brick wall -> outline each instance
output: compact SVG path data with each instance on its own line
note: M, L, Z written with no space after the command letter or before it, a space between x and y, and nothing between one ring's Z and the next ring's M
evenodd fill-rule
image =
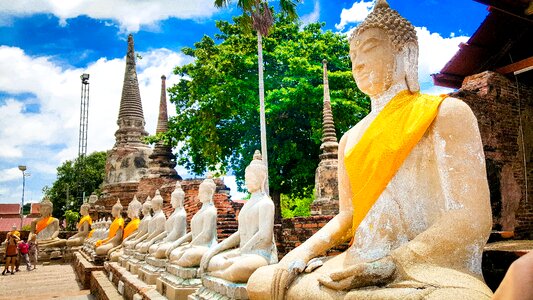
M533 174L532 162L533 152L533 87L520 84L518 90L516 80L510 80L499 74L487 71L465 78L460 90L451 95L463 100L470 106L477 118L483 143L487 166L487 172L491 194L491 201L493 213L493 230L514 230L517 238L533 238L533 184L530 179ZM526 191L525 169L528 178ZM524 168L524 157L526 161L526 168ZM522 123L523 132L519 131Z

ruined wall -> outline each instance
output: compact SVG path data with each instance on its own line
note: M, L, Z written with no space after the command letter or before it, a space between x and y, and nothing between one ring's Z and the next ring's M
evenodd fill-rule
M517 90L516 80L510 80L499 74L488 71L465 78L461 90L451 95L463 100L470 106L477 118L485 153L493 217L493 230L514 230L516 238L533 238L533 190L531 179L533 172L532 164L533 148L533 87L520 84ZM527 202L526 199L526 184L527 186ZM523 132L519 131L521 125ZM527 185L525 173L527 172Z

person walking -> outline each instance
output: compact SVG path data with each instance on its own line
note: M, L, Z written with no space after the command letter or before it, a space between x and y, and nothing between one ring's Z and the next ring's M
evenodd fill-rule
M33 266L33 269L36 269L36 267L38 260L38 249L39 251L38 245L36 241L36 235L32 235L28 243L28 253L31 265Z
M5 275L7 271L8 273L9 271L9 266L11 269L10 273L13 275L14 273L15 264L17 256L17 240L15 236L10 234L9 234L7 238L5 253L6 258L5 261L5 267L1 275Z
M19 255L19 259L26 264L27 267L27 271L31 271L32 269L30 262L29 255L28 256L29 250L29 246L25 239L22 239L18 244Z

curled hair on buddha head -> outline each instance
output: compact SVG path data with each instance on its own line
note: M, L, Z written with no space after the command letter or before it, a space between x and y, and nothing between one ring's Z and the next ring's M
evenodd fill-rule
M154 196L151 201L153 206L153 204L156 204L163 205L164 200L160 194L160 191L157 189Z
M123 207L121 203L119 198L117 198L117 202L113 205L112 209L118 209L120 211L124 210L123 209Z
M144 203L143 204L143 209L146 208L152 209L151 208L152 205L150 196L147 196L147 197Z
M252 170L256 170L263 174L264 176L261 187L261 191L264 192L266 191L266 187L267 171L268 170L262 159L262 155L260 151L256 150L254 153L253 158L249 165L246 167L245 172Z
M214 194L216 190L216 184L213 179L213 176L211 172L208 172L206 178L207 179L204 179L200 185L201 187L204 186L208 187L212 194Z
M53 209L53 204L46 195L42 201L41 201L40 205L41 209L43 207L50 207L48 208Z
M135 194L133 200L129 203L128 208L129 209L134 212L136 213L140 212L139 211L142 207L142 205L138 200L136 196Z
M394 50L398 53L405 52L404 63L405 81L410 92L418 92L420 88L418 80L418 40L414 26L406 19L401 16L396 10L391 9L386 0L377 0L372 11L358 27L354 30L349 38L350 42L367 29L372 28L378 28L383 30L388 37Z

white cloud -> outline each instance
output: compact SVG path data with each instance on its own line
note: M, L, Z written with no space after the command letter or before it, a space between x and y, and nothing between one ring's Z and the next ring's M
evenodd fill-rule
M216 11L212 0L137 0L133 1L129 0L93 0L89 1L85 0L19 0L15 1L0 1L0 25L8 25L11 17L28 16L41 13L52 14L58 17L62 26L66 26L69 19L84 15L96 19L111 19L117 22L122 30L129 32L137 32L142 25L151 26L155 26L160 21L173 17L181 19L196 19L207 18L213 15Z
M42 185L51 183L55 174L55 168L62 162L77 156L79 119L80 88L81 84L79 77L82 73L90 73L90 92L88 142L88 152L109 150L114 144L114 134L118 127L116 123L121 95L125 64L124 59L110 59L102 58L90 64L84 69L60 66L49 57L38 56L33 58L18 47L0 46L0 92L7 93L7 97L0 100L0 168L4 168L0 174L0 189L10 190L0 197L0 202L19 198L20 191L12 185L20 179L20 172L16 166L20 164L26 164L35 186L31 192L36 199L40 198ZM179 78L171 72L175 66L190 62L190 57L162 48L139 53L143 58L136 63L147 132L155 134L160 97L161 75L167 76L167 87L177 83ZM39 110L33 113L27 112L28 104L39 105ZM167 102L169 115L176 113L173 105ZM21 93L33 95L31 99L18 99ZM183 176L187 173L183 168L177 167L178 172Z
M334 25L340 31L344 30L345 26L350 23L358 23L363 21L370 12L374 5L374 1L365 2L364 0L359 1L355 1L351 8L347 9L342 9L340 17L340 23Z
M304 15L300 18L303 25L305 25L319 21L320 13L320 4L319 0L315 0L314 4L314 8L313 11L306 15Z

